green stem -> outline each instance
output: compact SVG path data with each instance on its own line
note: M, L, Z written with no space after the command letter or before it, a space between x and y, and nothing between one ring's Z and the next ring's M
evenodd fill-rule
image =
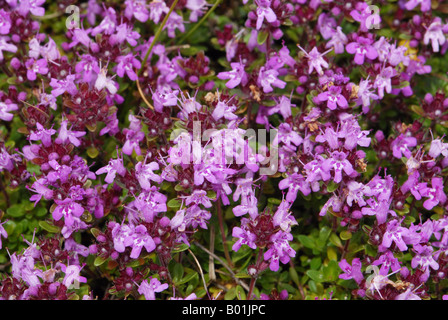
M207 12L197 24L191 29L190 29L188 33L181 38L179 43L181 44L191 36L198 28L203 22L207 20L209 16L218 6L220 4L222 0L217 0L210 10L207 11Z
M145 67L149 56L152 50L162 31L170 15L176 6L179 0L174 0L174 1L165 17L157 31L151 44L147 51L143 61L142 64L141 68L139 70L137 75L139 76Z

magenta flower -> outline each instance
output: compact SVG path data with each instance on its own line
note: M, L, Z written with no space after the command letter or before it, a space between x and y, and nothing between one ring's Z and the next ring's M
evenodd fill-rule
M97 175L105 173L107 173L105 180L108 184L114 183L113 182L117 173L121 176L125 176L126 172L126 170L124 166L123 165L123 160L122 158L118 158L116 159L110 160L107 166L101 168L95 172Z
M0 34L4 35L8 35L10 33L11 23L10 12L3 10L5 9L0 9Z
M19 110L17 109L19 109L17 105L18 104L10 103L0 102L0 119L6 121L10 121L13 119L14 115L8 112Z
M350 14L352 18L356 21L360 23L360 28L359 30L363 32L368 32L373 26L378 24L381 22L381 18L379 14L372 13L372 10L367 3L362 2L358 2L356 5L356 9L351 11Z
M159 164L156 162L152 162L148 164L143 164L142 162L138 162L135 166L135 173L140 185L143 189L150 190L151 186L150 182L151 180L161 184L162 178L152 171L159 170Z
M359 285L364 279L364 277L361 271L362 265L362 264L359 258L354 258L351 265L348 263L346 259L342 259L339 263L339 267L345 272L338 277L341 279L347 280L354 279Z
M230 89L234 88L239 85L241 84L244 86L247 84L248 80L247 74L244 70L244 66L242 63L236 62L232 62L231 64L232 70L227 72L220 72L217 76L219 79L224 80L228 79L229 80L226 84L226 87Z
M436 18L430 25L427 29L423 39L423 44L428 45L430 41L434 52L439 52L439 47L445 44L446 40L446 37L444 33L444 24L443 26L440 18Z
M405 8L408 10L412 10L419 5L421 6L420 8L422 12L425 12L430 10L431 8L431 0L410 0L405 4Z
M74 82L76 78L76 75L70 74L71 75L67 75L65 79L60 79L60 80L53 78L51 79L50 84L52 88L51 94L55 96L56 97L65 93L66 92L73 96L74 95L78 92L78 90Z
M9 220L6 220L0 223L0 249L2 249L2 241L1 239L2 237L6 239L7 237L8 239L8 235L4 227L3 228L3 224L7 222Z
M256 12L257 16L256 29L259 30L262 26L264 19L265 19L270 23L277 21L277 17L276 15L270 6L272 1L268 0L255 0L255 2L257 6Z
M388 222L386 231L383 236L382 245L382 247L386 248L390 248L393 242L397 246L400 251L407 251L408 248L406 244L403 239L403 236L406 235L406 234L408 230L405 228L400 226L401 223L397 220L395 219Z
M442 205L446 202L447 198L446 194L444 193L444 189L443 178L437 177L433 177L431 181L431 189L425 184L419 184L419 191L422 197L429 198L424 201L423 205L425 209L430 210L440 203Z
M141 65L140 61L135 58L133 54L130 53L125 56L119 56L116 61L118 63L116 67L116 72L119 77L124 77L125 72L126 74L130 80L134 81L137 79L137 75L134 70L136 70L140 69Z
M415 137L409 136L405 136L404 134L401 134L391 143L391 147L393 152L393 156L399 159L401 159L404 155L406 158L410 158L412 154L409 148L415 147L417 144L417 140Z
M84 209L81 205L69 198L63 200L55 200L57 206L54 210L52 214L54 220L59 221L64 216L64 221L66 226L71 227L74 223L74 217L78 218L84 213Z
M277 87L282 89L286 86L286 82L283 81L278 79L277 77L279 74L278 70L272 69L266 69L263 65L260 69L258 77L258 83L262 86L264 93L268 93L273 91L273 87Z
M271 260L269 265L271 271L279 271L279 261L286 265L290 260L291 258L295 257L296 253L290 246L289 242L293 240L293 237L291 233L285 232L280 230L271 236L270 239L271 244L268 246L268 250L264 254L264 260Z
M84 131L74 131L70 130L67 128L68 122L69 121L65 120L61 122L61 126L59 130L58 138L54 141L57 143L65 143L68 141L74 145L74 146L78 147L81 145L81 141L77 138L79 138L85 135L87 133Z
M51 145L52 141L51 136L55 134L56 132L57 131L51 128L49 129L45 129L38 121L36 125L37 130L33 130L29 136L29 140L34 141L38 141L40 140L45 147L49 147Z
M139 21L143 23L147 21L149 17L149 13L147 8L148 6L147 2L143 0L127 0L124 2L126 7L125 10L125 15L129 20L133 17ZM153 1L156 3L162 3L166 6L163 1ZM154 23L158 23L158 20L157 22Z
M327 107L331 110L335 110L338 105L341 109L345 109L348 107L348 103L345 97L341 94L342 88L338 86L330 86L327 91L321 93L314 99L318 102L322 102L327 101Z
M375 48L372 44L373 42L370 38L358 37L355 42L348 43L346 47L346 51L351 54L355 54L354 60L356 64L361 65L364 63L365 57L369 58L369 59L373 60L378 57L378 53Z
M61 264L61 269L65 274L64 278L62 282L65 286L69 289L73 287L77 289L79 285L79 283L84 283L88 282L86 278L80 275L80 274L82 267L76 265L72 265L66 266L63 264Z
M146 280L142 281L138 289L138 293L144 295L145 299L148 300L155 300L155 294L167 289L169 285L167 284L161 284L161 283L158 279L150 277L150 281Z
M6 51L14 53L17 52L17 47L14 45L7 42L8 39L9 41L9 37L4 36L0 36L0 62L3 61L4 58L3 51Z
M323 71L322 68L328 68L329 66L328 62L324 60L323 56L329 52L333 50L334 49L330 49L323 53L320 53L317 49L317 47L315 47L308 53L301 47L298 45L299 49L303 52L304 52L308 60L308 64L309 68L308 72L310 75L314 69L319 75L323 75Z
M26 68L28 69L27 72L27 76L28 80L32 81L36 80L36 74L46 74L48 73L47 60L45 59L40 59L36 61L35 60L31 58L32 59L28 59L25 63Z

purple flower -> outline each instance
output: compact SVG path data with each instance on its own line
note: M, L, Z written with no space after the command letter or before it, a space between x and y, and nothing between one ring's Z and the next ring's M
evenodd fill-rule
M137 80L137 75L134 71L134 69L140 69L141 65L140 61L136 59L132 53L130 53L125 56L119 56L116 61L118 63L116 67L116 72L119 77L124 77L125 72L129 78L133 81Z
M263 23L264 19L265 19L270 23L277 21L277 17L276 15L270 6L272 1L268 0L255 0L255 2L257 6L256 12L257 16L256 28L258 31L261 27Z
M48 73L47 60L45 59L41 59L37 60L37 61L31 58L26 61L25 65L28 70L27 71L27 76L28 80L32 81L36 80L36 74L46 74Z
M389 248L394 242L400 251L407 251L408 248L402 236L406 234L408 230L405 228L400 226L400 222L395 219L388 222L386 231L383 236L382 245L382 247L387 248Z
M230 80L226 83L226 87L230 89L234 88L239 85L241 84L244 86L247 84L248 80L247 74L244 70L244 66L242 63L236 62L232 62L231 64L232 70L227 72L220 72L217 76L219 79L224 80L228 79Z
M38 122L37 121L36 126L37 130L33 130L29 136L29 140L34 141L38 141L40 140L45 147L49 147L51 145L52 141L51 136L55 134L57 130L51 129L46 129Z
M165 25L164 29L167 29L167 33L169 38L175 38L175 30L178 29L181 33L185 32L185 28L184 23L182 16L173 11L170 15Z
M330 86L327 91L321 93L314 99L318 102L328 101L327 102L327 107L331 110L335 110L338 106L343 109L345 109L348 107L348 103L345 97L341 94L342 88L339 86Z
M154 108L157 112L162 112L164 107L171 106L176 106L178 102L178 96L179 90L172 90L171 88L167 88L163 87L164 88L158 88L154 91L152 91L151 89Z
M373 25L379 24L381 20L381 18L379 14L372 14L372 11L367 3L359 2L356 5L356 9L351 11L350 14L354 20L360 23L360 31L365 32L366 32L373 27Z
M148 6L146 1L144 0L126 0L124 3L126 7L124 12L126 17L129 19L133 17L139 21L143 23L147 21L150 16L147 8ZM152 8L156 5L162 5L166 7L164 1L154 1L149 5L151 9ZM159 20L155 21L154 21L157 25L158 24ZM165 13L169 12L168 11L168 7L167 10Z
M100 68L97 59L91 55L87 54L85 54L81 56L81 60L77 63L75 67L75 71L79 74L82 74L82 80L85 82L90 83L93 79L94 75L98 74L100 72Z
M257 239L256 235L249 230L247 229L246 225L249 220L246 218L242 218L241 221L241 228L239 227L234 227L232 232L232 236L239 239L232 245L232 250L236 252L240 249L242 245L246 245L253 249L256 249L257 247L255 243L256 239Z
M74 95L78 92L78 90L74 82L76 78L76 75L70 74L64 79L60 79L60 80L53 78L51 79L50 84L50 85L53 89L51 92L52 95L56 97L66 92L73 96Z
M417 144L417 140L415 137L409 136L405 136L404 134L400 134L391 144L391 147L393 152L393 156L399 159L401 159L404 155L406 158L410 158L412 154L410 150L409 151L409 147L415 147Z
M7 237L8 239L8 235L4 227L3 228L3 224L7 222L9 220L6 220L0 223L0 249L2 249L2 241L1 239L2 237L6 239Z
M1 36L0 39L0 62L3 61L4 57L3 55L3 51L6 51L14 53L17 52L17 47L14 45L7 42L8 39L9 41L9 37L3 36Z
M117 173L121 176L125 176L126 172L126 170L124 166L123 167L123 162L122 158L117 158L109 161L108 165L101 168L95 172L97 175L105 173L107 173L105 180L108 184L114 183L113 182Z
M185 7L191 11L190 14L189 20L192 22L197 22L198 18L204 14L204 10L208 3L204 0L187 0Z
M379 273L380 275L387 276L389 273L390 268L392 268L392 272L395 272L401 269L400 262L393 254L394 253L389 250L386 251L386 252L381 255L378 259L373 262L372 261L372 265L377 265L375 266L381 265L381 267Z
M230 121L238 119L239 117L233 113L238 108L234 105L230 105L227 103L223 101L218 101L212 114L212 117L216 120L223 118Z
M67 181L72 170L72 168L68 166L64 165L60 165L57 161L53 159L48 162L49 166L54 170L49 171L47 175L47 180L51 183L55 182L55 181L59 180L63 183L67 182Z
M433 177L431 181L431 189L425 184L419 184L419 191L422 197L429 198L424 201L423 205L427 210L431 210L437 205L446 203L447 197L443 189L444 189L443 178Z
M355 42L348 43L346 47L346 51L351 54L355 54L354 60L356 64L361 65L364 63L365 57L369 58L369 59L373 60L378 57L378 53L375 48L371 45L373 42L370 38L358 37Z
M148 164L144 164L143 162L138 162L135 166L135 174L140 184L140 185L143 189L150 190L151 187L150 180L160 183L162 182L162 178L152 171L159 170L159 164L156 162L152 162Z
M18 7L18 12L21 14L19 15L26 16L30 11L32 15L38 16L44 16L45 12L45 8L39 7L44 4L46 0L21 0Z
M155 293L161 292L166 289L170 286L167 284L161 284L161 283L158 279L150 277L150 281L146 280L142 281L143 282L139 285L138 292L144 296L146 300L155 300Z
M81 145L81 141L78 138L83 136L87 133L84 131L76 131L68 130L67 128L68 122L69 121L65 120L61 122L61 126L59 130L58 138L54 141L57 143L65 143L68 141L67 140L75 146L78 147Z
M342 259L339 263L339 267L345 272L338 277L341 279L347 280L354 279L359 285L364 279L364 277L361 271L362 264L359 258L354 258L351 265L348 263L346 259Z
M430 275L430 267L434 270L439 270L439 264L434 260L433 253L433 247L428 245L415 244L413 248L416 253L411 262L411 267L415 269L420 266L424 273L420 277L420 281L425 282L427 281Z
M74 223L74 217L80 217L84 213L84 209L81 205L69 198L63 200L54 200L57 205L52 214L54 220L59 221L64 216L64 221L66 226L71 227Z
M309 183L300 173L293 173L286 178L280 181L278 186L280 190L288 189L288 192L286 196L286 201L293 203L296 199L298 191L300 190L304 196L310 195L311 191Z
M384 92L385 90L388 94L392 92L392 87L391 78L395 76L397 71L393 68L389 66L390 67L383 68L380 72L375 79L374 84L374 88L378 88L378 95L381 100L384 96Z
M343 53L345 49L345 45L346 45L348 40L346 35L342 32L342 28L341 26L337 26L336 30L331 36L331 40L327 42L325 48L333 48L336 54L341 54Z
M333 50L334 49L330 49L323 53L320 53L317 49L317 47L315 47L308 53L301 47L298 45L299 49L301 49L305 54L308 60L308 64L309 68L308 72L310 75L314 69L319 75L323 75L323 71L322 68L328 68L329 66L328 62L325 61L323 57L324 55Z
M405 4L405 8L408 10L412 10L419 5L421 6L421 11L424 12L429 11L431 8L431 0L410 0Z
M280 226L278 227L285 232L290 232L292 226L298 224L296 220L289 210L292 204L287 201L283 200L277 209L273 217L273 223L274 227Z
M130 253L130 258L135 259L137 259L140 255L142 249L144 246L148 253L153 251L154 250L156 246L154 241L152 237L151 236L147 234L147 230L145 226L141 225L138 225L135 229L133 234L132 237L132 243L129 244L132 248L131 255Z
M427 29L423 39L423 44L428 45L430 41L434 52L439 52L439 46L444 45L446 41L446 37L444 34L443 29L444 27L441 22L441 21L440 17L439 19L435 19Z
M76 290L79 283L86 283L87 281L86 277L80 276L80 274L82 267L76 265L72 265L66 266L65 265L61 263L61 269L65 274L64 278L62 282L67 288L67 289L71 289L73 286Z
M131 113L128 118L129 118L130 124L129 128L124 129L123 132L126 138L125 142L122 149L123 153L127 155L132 155L134 150L137 155L141 155L141 150L139 144L145 137L144 131L141 131L142 127L141 126L141 121L133 115Z
M378 100L379 98L371 89L373 86L368 78L365 80L361 80L358 87L358 91L357 93L358 99L357 103L362 105L362 109L364 113L367 113L372 100Z
M0 34L4 35L8 35L10 33L11 23L10 12L3 10L5 9L0 9Z
M112 45L121 44L125 41L127 41L129 45L134 46L138 45L136 40L140 38L140 34L136 31L132 31L132 26L128 26L125 22L116 27L116 33L112 34L110 38L109 39L110 44Z
M264 260L270 260L270 270L275 271L279 271L279 262L286 264L291 260L289 259L295 257L296 253L290 246L289 242L293 240L293 237L291 233L282 231L280 230L271 236L270 239L271 244L268 246L268 250L264 254Z
M45 200L49 200L53 198L53 190L47 188L47 179L43 178L39 178L39 179L35 181L32 185L32 187L26 187L31 191L38 193L30 197L30 201L35 201L34 207L39 201L40 201L43 196Z
M353 168L352 164L347 160L347 154L343 152L333 151L330 158L326 159L322 164L322 169L328 172L330 172L333 168L334 172L334 182L339 183L342 179L342 170L349 176L357 172Z
M155 24L159 24L161 16L168 13L170 8L166 5L165 1L150 1L149 6L150 11L149 13L149 19L153 21ZM148 17L146 17L148 14L146 10L141 10L144 12L140 13L142 20L146 18L145 22L148 18ZM126 11L132 13L137 12L133 8ZM145 1L141 0L138 1L145 4ZM128 0L126 2L132 2L135 0Z
M283 81L278 79L277 77L279 74L278 70L272 69L266 69L263 65L260 69L258 77L258 83L263 87L263 91L266 93L272 92L273 90L272 86L277 87L282 89L286 86L286 82Z
M430 148L428 152L428 155L434 158L437 158L441 153L444 157L448 157L448 143L443 143L441 139L435 139L431 141L431 143Z
M12 103L0 102L0 119L6 121L10 121L13 119L14 115L8 112L19 110L17 104Z

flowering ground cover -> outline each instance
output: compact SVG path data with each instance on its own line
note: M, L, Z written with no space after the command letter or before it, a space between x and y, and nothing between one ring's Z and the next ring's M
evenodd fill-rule
M0 0L0 299L35 300L181 300L441 300L448 297L448 95L448 2L425 0L215 0L124 0L88 1Z

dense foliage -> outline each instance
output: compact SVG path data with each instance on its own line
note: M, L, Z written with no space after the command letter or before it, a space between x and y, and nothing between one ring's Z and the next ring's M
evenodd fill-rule
M162 0L88 1L0 0L0 287L0 299L106 299L290 299L386 299L391 300L442 299L448 295L448 187L448 81L448 2L433 0L241 0Z

